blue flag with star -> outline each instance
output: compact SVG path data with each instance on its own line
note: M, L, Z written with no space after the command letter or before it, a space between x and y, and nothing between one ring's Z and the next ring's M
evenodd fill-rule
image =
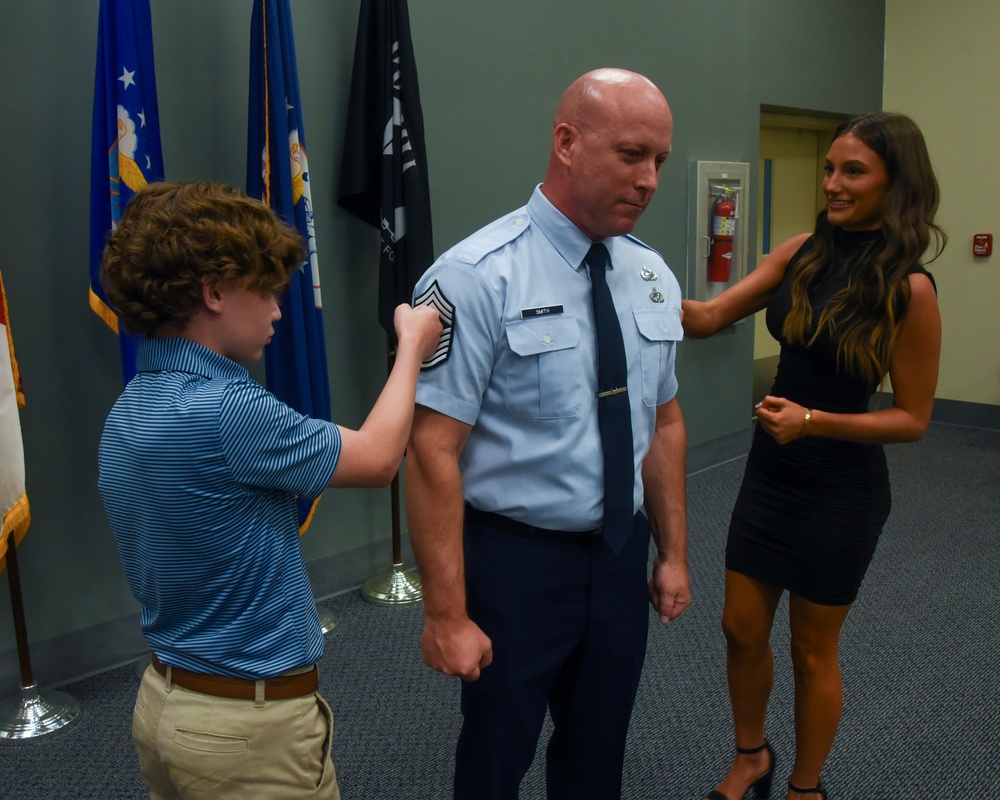
M282 317L275 325L271 342L265 349L266 388L295 410L312 417L330 420L330 397L309 173L297 71L291 13L288 0L255 0L252 13L247 186L247 194L261 199L283 220L298 229L307 245L308 254L304 263L293 273L289 287L280 302ZM299 502L300 527L304 530L315 503L301 498Z
M164 170L159 128L149 0L101 0L100 6L92 133L90 259L90 306L119 336L124 381L128 382L135 375L135 339L119 326L119 320L109 304L100 280L100 265L107 238L120 219L123 208L137 191L149 183L164 180Z

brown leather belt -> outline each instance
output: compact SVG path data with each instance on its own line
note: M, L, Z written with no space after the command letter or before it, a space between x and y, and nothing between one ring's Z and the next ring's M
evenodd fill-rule
M171 667L171 679L173 683L184 688L201 693L225 698L255 700L257 681L226 676L198 673L178 667ZM264 700L290 699L308 695L318 691L318 669L314 668L301 674L279 676L262 680L264 684ZM167 668L153 652L151 662L154 669L161 675L167 677Z

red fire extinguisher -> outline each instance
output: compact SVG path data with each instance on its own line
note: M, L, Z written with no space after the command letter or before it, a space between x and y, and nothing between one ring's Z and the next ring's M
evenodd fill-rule
M736 209L731 191L723 187L723 192L714 203L712 211L712 232L707 275L709 283L728 284L730 280L736 219L735 215Z

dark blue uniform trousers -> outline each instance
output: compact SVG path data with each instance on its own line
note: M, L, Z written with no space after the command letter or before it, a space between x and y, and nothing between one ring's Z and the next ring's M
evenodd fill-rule
M493 660L477 681L462 683L463 722L456 753L455 800L516 800L522 778L532 763L547 707L555 725L546 752L546 780L549 800L619 800L626 736L646 650L649 607L647 580L649 524L641 513L636 515L632 535L617 556L602 540L591 543L555 542L522 536L467 521L464 540L468 614L492 640Z

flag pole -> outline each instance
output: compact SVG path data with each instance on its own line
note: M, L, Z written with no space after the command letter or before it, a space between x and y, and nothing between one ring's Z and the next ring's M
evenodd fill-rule
M399 488L399 473L398 470L390 485L391 509L392 563L390 570L377 573L366 580L361 589L362 598L377 605L392 606L403 605L418 602L422 599L422 587L417 570L406 570L403 563L401 541L401 522ZM394 364L395 351L391 341L387 338L387 367L390 374Z
M406 0L360 0L357 32L338 200L340 206L380 232L378 318L386 334L389 373L395 361L393 312L400 303L411 303L414 287L433 259L432 232L423 123ZM393 555L391 569L368 578L360 590L363 597L373 603L392 606L416 602L423 598L418 573L403 568L400 540L399 473L391 483Z
M248 132L247 194L260 199L287 223L297 228L307 246L307 259L293 274L282 298L282 319L275 324L275 333L265 350L265 386L282 402L308 417L330 421L331 415L321 297L306 139L297 71L290 0L255 0L251 14L251 57ZM338 627L334 615L317 600L316 610L323 635ZM298 501L300 534L307 529L316 502Z
M0 739L23 739L36 737L56 731L72 723L79 717L80 706L69 694L50 690L46 699L40 696L32 673L16 550L15 536L11 533L6 554L6 560L14 626L21 673L21 700L16 700L0 709Z

